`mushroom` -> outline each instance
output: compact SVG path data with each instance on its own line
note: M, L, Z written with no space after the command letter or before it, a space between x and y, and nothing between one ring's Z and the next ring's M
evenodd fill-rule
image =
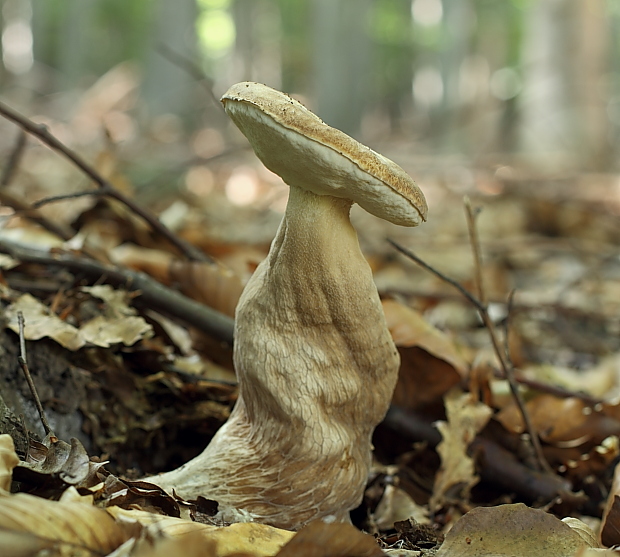
M225 508L241 509L253 519L282 528L297 529L316 518L349 521L349 511L360 504L371 464L372 432L387 412L398 374L399 356L389 333L371 270L360 250L357 235L348 216L353 202L377 216L403 226L416 226L426 219L427 208L424 196L411 178L396 164L326 124L296 100L263 84L244 82L232 86L222 98L225 110L249 141L260 160L291 187L286 212L266 259L260 264L244 289L236 310L234 362L239 384L239 397L228 421L220 428L204 452L180 468L150 479L155 483L188 499L201 495L215 500Z

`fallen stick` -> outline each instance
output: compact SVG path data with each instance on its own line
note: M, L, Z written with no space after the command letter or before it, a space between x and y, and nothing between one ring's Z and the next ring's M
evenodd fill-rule
M87 258L73 255L65 252L36 249L4 238L0 238L0 251L8 254L22 262L64 268L74 273L80 273L93 282L99 281L140 294L134 298L134 304L160 312L201 330L214 338L232 346L234 323L233 319L178 292L163 285L144 273L104 264Z

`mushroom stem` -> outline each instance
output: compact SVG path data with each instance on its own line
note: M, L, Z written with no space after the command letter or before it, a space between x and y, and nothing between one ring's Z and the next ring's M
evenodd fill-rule
M235 356L241 396L245 401L250 420L278 420L297 431L300 451L319 444L322 454L341 454L350 447L352 433L366 440L366 448L370 448L370 434L387 410L396 379L398 355L388 331L372 273L360 250L356 232L349 221L350 201L329 196L323 196L292 186L285 216L267 257L254 274L237 308L236 351ZM271 392L278 397L268 405L264 403ZM380 332L371 339L367 336L369 328ZM352 430L338 430L337 425L351 426ZM261 426L261 431L273 431Z
M348 511L360 504L371 462L371 434L387 411L397 377L399 357L388 330L370 268L360 250L357 235L349 220L351 201L326 195L322 196L291 185L286 213L266 259L261 263L247 285L237 306L234 359L240 387L239 398L229 419L202 454L179 469L151 480L186 497L201 495L217 500L221 505L244 509L257 519L279 527L295 529L314 519L330 516L348 521Z

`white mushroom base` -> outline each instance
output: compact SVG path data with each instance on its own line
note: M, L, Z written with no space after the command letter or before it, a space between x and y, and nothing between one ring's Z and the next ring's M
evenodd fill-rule
M237 308L234 359L240 386L239 398L228 422L219 430L203 453L178 469L148 480L185 498L208 497L224 506L245 510L258 521L283 528L296 529L315 519L331 516L340 521L349 521L348 513L361 502L371 462L371 434L386 413L397 378L399 356L390 336L369 266L360 251L356 233L349 221L350 202L329 196L319 196L292 186L286 213L266 259L259 266L244 291Z

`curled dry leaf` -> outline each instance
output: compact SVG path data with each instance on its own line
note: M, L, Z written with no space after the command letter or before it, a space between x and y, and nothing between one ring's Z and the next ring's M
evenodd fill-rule
M50 439L49 434L42 443L37 445L37 451L29 451L26 462L21 461L16 474L20 475L19 481L37 474L44 476L57 475L65 484L72 485L82 484L88 477L94 474L101 464L91 462L85 449L79 440L72 438L70 444L56 438Z
M443 439L437 447L437 451L441 458L441 467L436 476L433 494L429 503L431 509L438 509L445 503L448 492L454 490L455 486L462 486L460 490L462 496L467 497L470 488L474 486L479 480L475 473L475 467L472 458L468 456L467 449L479 431L486 425L492 414L492 410L486 405L475 400L471 394L462 392L455 388L446 395L445 402L447 422L441 421L436 424L441 434Z
M18 465L19 459L15 451L13 439L7 434L2 434L0 437L0 490L9 491L11 486L13 469Z
M541 510L529 508L520 503L486 508L481 507L471 510L460 519L448 533L443 544L437 553L437 557L517 556L522 557L574 557L589 546L580 533L554 516Z
M563 522L571 527L583 540L585 544L589 547L596 548L599 544L595 532L586 524L582 521L576 518L572 517L567 517L561 520Z
M450 337L426 321L419 312L392 300L384 300L382 304L389 330L401 356L401 365L399 379L394 394L393 403L401 407L412 409L439 399L464 377L469 365Z

